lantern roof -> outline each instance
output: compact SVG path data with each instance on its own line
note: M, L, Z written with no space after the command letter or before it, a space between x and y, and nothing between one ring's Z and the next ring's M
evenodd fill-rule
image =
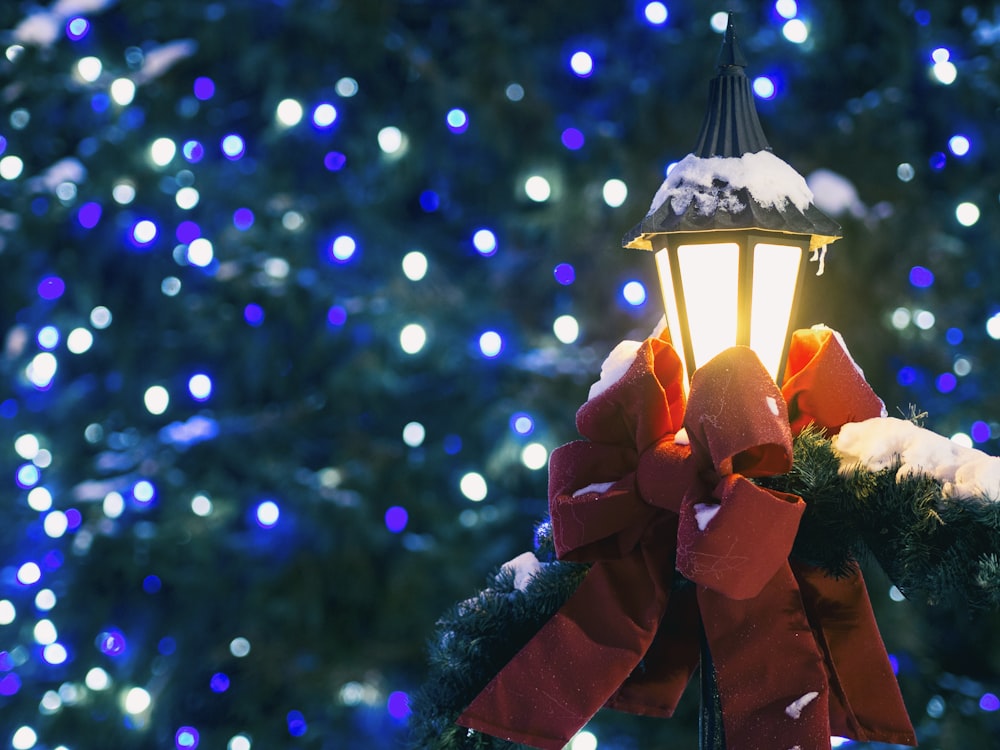
M710 82L708 107L694 151L673 168L658 191L645 218L623 237L623 247L652 250L651 237L658 234L755 229L810 236L810 248L819 248L842 237L839 224L818 209L803 177L772 153L759 121L749 80L745 73L746 60L738 43L731 13L717 63L717 74Z

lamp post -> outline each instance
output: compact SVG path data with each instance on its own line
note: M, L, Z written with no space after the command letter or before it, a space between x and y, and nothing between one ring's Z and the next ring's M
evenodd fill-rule
M726 349L739 344L751 347L776 382L781 384L791 328L810 250L821 264L826 246L840 237L840 226L817 208L803 177L772 153L761 126L730 14L719 58L717 75L710 82L708 107L694 151L675 166L658 191L645 218L623 238L623 247L654 251L671 342L680 354L687 384L695 370ZM724 750L726 745L721 706L713 659L702 627L701 646L701 706L699 734L701 750Z
M840 237L840 226L816 207L804 179L789 165L772 154L758 118L731 14L718 60L718 73L710 84L708 108L694 152L674 166L654 198L649 213L623 238L623 246L654 251L669 331L674 347L680 352L687 376L721 351L735 345L745 345L754 350L770 374L780 383L788 344L790 323L799 298L809 250L820 261L827 245Z

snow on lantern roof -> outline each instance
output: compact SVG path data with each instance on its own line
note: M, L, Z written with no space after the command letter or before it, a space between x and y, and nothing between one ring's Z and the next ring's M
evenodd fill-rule
M810 236L810 248L819 248L841 238L840 226L816 207L804 179L788 164L772 154L759 122L749 81L744 71L746 61L736 39L731 13L718 61L718 73L710 84L708 107L695 150L673 168L659 189L645 218L623 237L623 247L652 250L652 235L671 233L757 229Z

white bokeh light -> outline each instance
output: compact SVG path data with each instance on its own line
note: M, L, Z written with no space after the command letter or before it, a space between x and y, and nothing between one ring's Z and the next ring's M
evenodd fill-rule
M174 158L177 152L177 148L176 144L172 139L165 137L161 137L154 140L150 147L150 157L154 164L161 167L168 165Z
M575 342L579 336L579 324L575 317L571 315L563 315L556 318L553 324L553 332L560 341L565 344L570 344Z
M532 175L526 179L524 186L524 190L529 199L535 202L545 202L551 197L552 191L550 183L545 177L538 175Z
M808 26L800 19L794 18L787 21L782 28L782 32L785 38L789 41L796 44L801 44L807 41L809 34Z
M485 479L479 472L468 472L461 477L459 485L461 493L469 500L475 502L480 502L485 499L488 493L488 487Z
M424 348L427 338L426 330L420 324L412 323L405 326L400 333L400 345L404 352L408 354L417 354Z
M126 106L131 104L134 99L136 91L136 86L134 82L127 78L118 78L112 82L109 92L112 99L118 106Z
M627 198L628 192L627 186L624 181L615 178L607 180L604 184L602 191L602 195L604 200L607 205L613 208L621 206Z
M168 408L170 399L169 392L163 386L155 385L148 388L145 393L143 398L145 407L150 414L157 415L163 414Z
M150 708L152 702L152 698L149 692L140 687L134 687L125 691L121 698L122 707L129 715L138 715Z
M303 118L304 112L302 105L299 101L291 98L287 98L278 103L276 110L276 119L279 125L286 127L293 127L299 123Z
M980 209L975 203L967 202L962 202L956 207L955 212L956 219L962 226L969 227L977 223L980 217Z
M528 469L537 470L546 466L548 458L548 452L543 444L536 442L525 445L521 452L521 461Z
M413 421L405 425L402 433L402 437L405 444L411 447L418 447L424 442L426 434L424 426L420 422Z
M405 276L412 281L418 281L424 278L428 269L428 261L426 255L419 251L414 250L407 253L402 260L402 268Z

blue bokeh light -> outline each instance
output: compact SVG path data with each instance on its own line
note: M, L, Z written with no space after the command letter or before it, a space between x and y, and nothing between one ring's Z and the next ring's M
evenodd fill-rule
M933 170L940 171L947 165L947 156L942 152L934 152L928 160L929 165Z
M449 455L455 455L461 452L463 443L462 438L456 434L449 434L444 437L443 446L445 453Z
M306 734L308 727L307 723L302 712L297 710L292 710L287 715L287 726L289 734L294 737L300 737Z
M280 508L273 500L266 500L259 503L255 511L255 519L257 524L262 528L268 529L272 528L277 524L280 517Z
M957 379L955 375L951 373L942 373L936 380L936 388L941 393L950 393L957 387Z
M510 428L516 433L523 436L529 435L533 432L535 427L533 418L529 414L522 412L513 414L510 420Z
M159 592L163 586L160 578L153 574L149 574L143 580L142 587L145 592L149 594L153 594Z
M345 166L347 159L346 155L337 151L332 151L325 154L323 163L325 168L329 171L333 172L338 171Z
M99 634L95 640L95 644L100 652L106 655L115 657L124 654L127 649L127 642L123 633L116 629L110 629Z
M60 298L66 290L66 282L61 279L57 276L47 276L38 283L38 296L44 299L51 300Z
M621 291L622 298L631 306L638 307L642 305L646 302L647 296L646 290L643 284L635 279L624 284Z
M988 441L991 437L991 429L988 423L978 420L973 423L970 430L970 435L975 442L980 443Z
M210 78L202 76L195 79L193 89L194 94L197 99L204 101L212 98L215 93L215 82Z
M561 142L568 150L578 150L582 148L585 143L585 136L578 128L570 127L564 130L561 135Z
M354 256L357 250L357 241L351 235L339 235L331 243L328 250L329 259L333 262L339 264L343 264L349 262Z
M327 321L329 325L336 327L342 326L346 323L348 315L346 310L343 306L337 305L332 305L327 312Z
M1000 697L992 693L987 692L983 694L979 702L980 709L986 712L995 712L1000 710Z
M149 480L139 480L132 486L132 496L138 504L145 506L152 504L156 498L156 488Z
M242 137L237 134L228 134L221 140L221 148L226 158L233 160L237 160L245 154L246 146Z
M225 673L217 672L210 679L209 685L211 690L216 693L221 693L225 692L229 689L231 682L229 677Z
M398 691L394 691L388 696L387 705L387 709L390 715L396 719L405 719L410 713L409 697L406 692Z
M945 335L947 342L952 345L958 345L963 341L964 335L961 329L953 327L948 329Z
M248 303L244 309L244 318L248 324L254 327L258 327L263 323L265 316L263 308L259 305L255 303Z
M554 267L554 279L561 285L568 286L574 283L575 279L575 269L570 263L560 263Z
M81 39L87 35L91 27L89 22L86 18L80 17L74 17L67 22L66 27L66 34L69 39L75 41Z
M81 227L88 229L94 228L100 220L102 213L102 208L100 204L95 202L87 202L80 206L77 215L77 220Z
M252 210L246 207L242 207L235 210L233 214L233 223L236 229L241 231L245 231L252 227L255 220L255 216Z
M5 696L13 696L21 689L21 679L15 672L10 672L0 679L0 695Z
M197 401L202 402L206 401L211 397L213 389L213 383L210 376L205 373L196 373L189 378L188 385L188 389L191 396Z
M911 267L909 275L909 281L912 286L919 288L927 288L933 285L935 277L932 271L920 265Z
M37 484L40 479L40 471L34 464L28 463L19 467L15 476L15 481L18 487L25 489L32 487Z
M912 385L917 381L917 372L912 366L903 366L897 373L897 383L903 387Z
M155 222L148 219L142 219L134 223L129 233L129 237L132 244L139 248L147 248L156 240L159 230Z
M420 194L419 201L420 205L423 211L430 213L437 211L440 208L441 202L440 196L433 190L425 190Z
M482 228L476 231L473 235L473 245L478 253L483 256L490 256L496 253L497 247L497 240L495 235L490 229Z
M469 125L469 120L465 111L459 108L453 108L446 114L446 123L449 130L454 133L461 133L466 131Z
M384 518L386 528L392 533L400 533L405 529L408 523L408 513L405 508L398 506L393 506L386 510Z
M948 143L949 149L954 155L959 157L967 155L971 147L971 142L967 136L960 134L956 134L949 139Z
M774 80L770 77L766 76L758 76L753 81L752 87L756 96L762 99L767 100L774 99L777 93L777 87Z
M200 737L198 732L194 727L186 726L181 726L175 734L175 746L177 750L193 750L198 747Z
M315 127L321 130L327 129L333 126L336 121L338 114L336 108L331 103L325 102L315 106L312 115L312 121Z
M204 158L205 152L204 146L199 142L195 140L188 140L183 145L181 150L184 157L189 163L198 163Z

